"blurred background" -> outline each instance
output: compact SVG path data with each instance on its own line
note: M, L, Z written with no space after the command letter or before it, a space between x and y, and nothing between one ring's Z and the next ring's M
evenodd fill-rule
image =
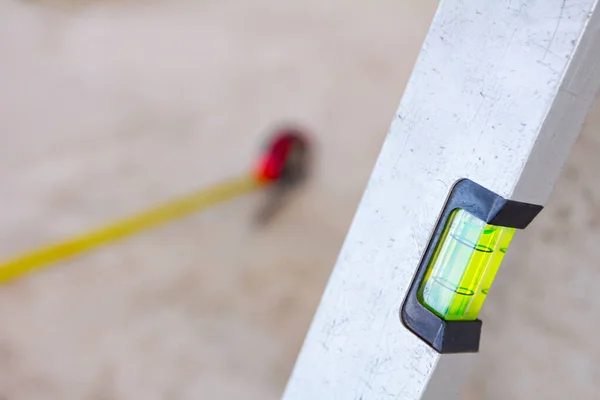
M256 193L77 258L0 287L0 400L53 399L278 399L282 391L386 133L438 2L434 0L302 1L251 0L141 1L0 0L0 257L6 257L87 229L248 170L269 130L281 122L297 122L309 128L319 144L313 177L268 225L258 230L251 222L265 195ZM600 165L600 107L595 107L547 209L512 245L484 312L484 333L479 365L464 393L465 399L534 399L595 398L600 380L598 329L600 265L600 183L595 177Z

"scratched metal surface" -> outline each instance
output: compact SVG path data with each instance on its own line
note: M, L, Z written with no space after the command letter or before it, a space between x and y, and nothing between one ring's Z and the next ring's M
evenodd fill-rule
M378 399L458 398L469 356L451 356L440 362L440 356L418 340L398 321L398 310L450 187L458 179L467 177L506 197L545 204L595 94L600 77L598 73L598 12L594 12L595 2L569 2L562 0L531 2L509 2L487 1L480 3L456 0L447 0L441 3L382 150L286 390L286 400L339 398Z

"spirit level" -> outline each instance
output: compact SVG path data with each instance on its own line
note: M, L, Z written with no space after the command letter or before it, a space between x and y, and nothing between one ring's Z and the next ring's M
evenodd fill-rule
M600 84L600 12L597 0L483 1L443 0L440 4L371 177L283 396L284 400L375 399L415 400L420 399L457 399L477 349L481 323L476 317L515 229L523 229L547 201Z

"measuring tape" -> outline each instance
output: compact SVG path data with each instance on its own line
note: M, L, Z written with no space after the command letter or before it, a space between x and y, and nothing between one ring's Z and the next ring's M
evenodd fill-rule
M0 283L19 276L25 273L50 263L63 259L72 257L100 246L149 229L166 222L177 219L211 206L252 191L263 185L253 176L246 176L229 180L225 182L172 201L151 209L123 219L81 235L41 248L26 253L11 259L0 264Z
M232 179L163 204L117 221L84 234L33 250L0 263L0 284L60 260L72 257L109 243L155 227L159 225L205 209L271 184L285 185L287 187L295 185L305 176L307 142L300 132L292 129L285 129L277 133L269 142L253 173Z

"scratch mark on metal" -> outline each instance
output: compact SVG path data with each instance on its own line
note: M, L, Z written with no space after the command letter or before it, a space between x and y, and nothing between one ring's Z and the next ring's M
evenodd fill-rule
M558 30L560 26L566 5L567 0L563 0L559 16L558 17L557 23L552 36L549 43L547 47L544 55L542 59L543 60L544 60L548 53L556 37Z

